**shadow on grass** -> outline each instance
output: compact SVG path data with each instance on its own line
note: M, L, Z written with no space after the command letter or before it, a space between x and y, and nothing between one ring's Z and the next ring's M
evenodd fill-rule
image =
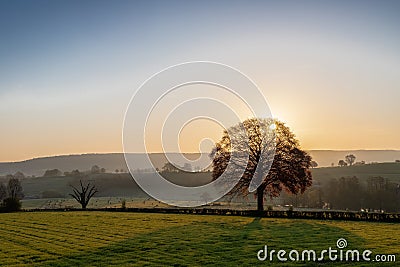
M166 228L152 233L139 235L111 245L94 250L65 256L52 261L36 263L45 266L101 266L120 265L153 266L234 266L271 265L270 261L260 262L257 258L257 252L266 245L272 249L298 250L309 249L320 251L329 247L335 247L337 238L343 237L352 243L351 247L360 249L363 242L361 238L340 228L332 226L321 225L299 220L294 221L288 220L268 220L256 218L249 223L236 225L229 222L199 222L184 226ZM300 262L286 262L285 266L293 266L305 265ZM331 266L335 264L329 262L322 262L317 265ZM274 263L282 265L276 258Z

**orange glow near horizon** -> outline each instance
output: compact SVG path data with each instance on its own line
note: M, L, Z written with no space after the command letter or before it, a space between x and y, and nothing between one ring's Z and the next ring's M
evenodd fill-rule
M95 6L89 1L83 9L70 2L65 3L66 8L54 8L33 4L28 8L8 0L4 5L3 20L7 22L1 30L2 38L0 48L0 162L20 161L38 157L71 154L123 152L122 128L125 111L132 96L144 81L165 68L185 62L200 60L217 62L233 67L246 75L257 84L267 100L274 117L286 123L298 138L303 149L353 150L358 149L400 149L399 135L400 131L399 105L400 93L400 30L399 1L372 1L361 5L352 1L290 1L257 1L250 4L243 2L232 4L198 2L186 5L167 2L159 3L159 8L130 1L114 5L108 4ZM179 142L182 152L198 152L200 141L207 137L218 141L223 132L214 126L195 122L182 131ZM219 96L238 111L241 119L246 117L245 107L235 98L209 88L200 90L201 97ZM150 152L162 152L159 133L150 131L147 145ZM182 91L165 98L166 107L174 107L174 101L191 95L189 91ZM168 109L155 110L156 119L168 113ZM213 111L217 116L221 111L205 104L204 109ZM179 121L179 116L187 114L181 110L173 122ZM210 149L210 144L204 143L202 149ZM144 96L151 96L152 91L147 91Z

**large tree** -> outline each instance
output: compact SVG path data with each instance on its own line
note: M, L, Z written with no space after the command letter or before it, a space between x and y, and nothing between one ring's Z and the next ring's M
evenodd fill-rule
M8 197L18 201L24 198L23 190L22 187L21 183L18 179L13 177L14 178L10 178L7 185L7 189Z
M254 176L260 183L256 191L258 211L264 211L264 197L278 197L283 189L290 193L294 194L303 193L312 183L312 176L309 169L311 166L311 157L304 151L300 148L299 143L295 136L285 124L277 120L252 118L247 120L232 127L225 131L222 138L216 145L211 155L213 159L213 179L215 180L220 177L226 179L233 179L238 174L235 168L229 168L227 163L232 164L230 160L235 158L233 165L245 166L245 171L242 173L239 181L229 193L231 196L240 195L246 196L250 193L248 189ZM233 156L244 152L245 150L249 157L239 157ZM241 158L244 162L238 164L238 158Z
M345 160L348 165L352 166L355 161L356 157L355 155L351 154L345 156Z

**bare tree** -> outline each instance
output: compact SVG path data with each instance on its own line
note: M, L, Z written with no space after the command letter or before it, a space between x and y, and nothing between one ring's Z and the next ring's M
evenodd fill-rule
M348 164L348 165L352 166L355 161L356 158L357 157L352 154L347 155L345 156L345 160Z
M0 201L3 201L7 196L7 190L4 184L2 183L0 183Z
M8 193L8 197L17 200L21 200L24 196L21 183L18 179L14 178L10 178L8 182L7 189Z
M82 208L82 209L86 209L87 206L90 200L98 191L95 186L95 185L90 186L90 182L89 181L85 187L83 184L81 179L80 181L80 190L78 189L72 185L71 186L73 189L73 194L68 194L71 196L81 204Z
M213 179L215 180L228 170L228 164L231 159L243 162L233 162L233 164L239 168L231 168L229 175L224 175L225 179L232 179L238 175L242 175L240 180L230 192L231 195L240 194L246 196L249 192L248 190L251 185L253 177L261 183L256 191L258 211L263 211L264 207L264 196L277 197L283 189L293 194L302 193L312 184L312 176L309 169L311 165L311 157L304 151L300 149L299 143L290 129L281 122L270 119L259 119L253 118L248 119L241 123L226 130L222 138L217 144L210 156L213 158ZM235 153L242 153L242 151L248 151L248 157L239 157L239 160L234 158ZM238 174L238 170L244 166L245 170L243 174ZM275 129L273 132L273 138L271 138L271 129ZM231 143L231 138L237 141ZM274 149L276 153L271 153Z

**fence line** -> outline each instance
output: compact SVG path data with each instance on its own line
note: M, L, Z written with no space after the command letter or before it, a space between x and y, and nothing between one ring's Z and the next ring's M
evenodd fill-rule
M400 213L375 213L342 211L267 211L259 212L255 210L244 210L222 209L196 208L127 208L93 208L86 211L126 212L151 213L178 214L187 214L210 215L239 216L275 218L311 219L324 220L336 220L359 221L392 222L400 222ZM22 211L27 212L50 211L81 211L81 209L28 209Z

